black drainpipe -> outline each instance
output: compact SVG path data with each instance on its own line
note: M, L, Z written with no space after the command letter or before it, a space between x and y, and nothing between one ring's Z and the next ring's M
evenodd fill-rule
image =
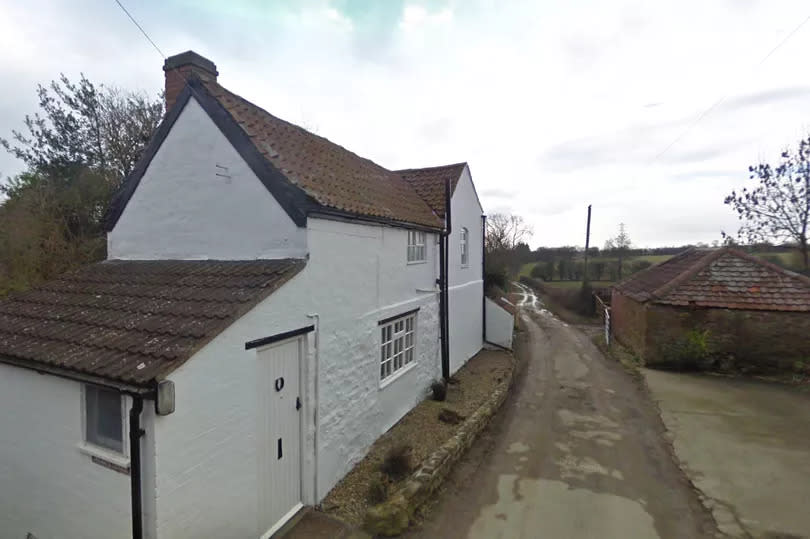
M486 230L486 215L481 215L482 225L482 265L481 269L482 273L482 340L486 342L486 285L487 287L486 278L486 248L485 244Z
M143 535L142 499L141 476L141 463L140 440L141 436L145 433L140 426L140 416L143 409L143 397L140 395L132 395L133 401L129 414L130 462L131 496L132 528L132 535L133 539L142 539Z
M440 288L439 299L440 335L440 348L441 360L442 378L447 382L449 375L449 368L446 367L447 361L445 346L447 339L445 320L445 283L446 279L445 272L445 233L443 230L440 235L439 250L439 276L438 283Z
M442 354L442 374L446 382L450 377L450 354L449 331L449 263L450 253L449 248L450 235L452 231L451 200L451 195L450 179L448 176L445 180L445 229L443 241L444 243L443 272L442 293L444 297L442 319L442 327L444 336Z

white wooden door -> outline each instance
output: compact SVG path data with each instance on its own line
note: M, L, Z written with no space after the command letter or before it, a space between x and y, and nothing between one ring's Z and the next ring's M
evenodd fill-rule
M258 352L259 374L260 433L259 448L260 483L259 508L260 530L265 538L274 532L301 507L301 436L302 398L300 372L303 353L303 341L300 337L273 345Z

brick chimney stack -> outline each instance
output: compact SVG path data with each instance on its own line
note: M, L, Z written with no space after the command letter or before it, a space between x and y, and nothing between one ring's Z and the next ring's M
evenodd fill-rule
M166 112L170 110L186 83L186 79L195 76L203 81L211 81L216 82L218 74L215 63L192 51L187 51L170 57L165 60L163 69L165 73L165 90Z

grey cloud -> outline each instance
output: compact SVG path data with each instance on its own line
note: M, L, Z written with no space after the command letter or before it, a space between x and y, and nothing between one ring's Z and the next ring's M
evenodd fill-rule
M497 188L492 188L488 189L485 189L480 192L483 197L498 198L509 198L513 197L515 193L511 191L506 190Z
M729 111L742 109L744 108L772 104L778 102L797 100L810 100L810 86L798 86L796 87L776 88L764 91L743 95L725 100L721 107L724 110Z
M745 169L735 170L715 170L707 169L703 170L697 169L676 173L669 176L672 179L678 181L685 181L707 179L728 179L739 178L743 179L747 178L747 172Z
M736 144L728 144L724 145L705 146L699 150L690 150L680 151L675 147L662 156L658 161L677 164L696 163L712 160L722 156L732 151L736 148Z
M595 137L585 137L571 140L555 145L542 154L539 159L540 163L555 172L568 172L617 163L636 163L649 159L650 141L663 140L663 134L669 132L681 123L664 123L657 124L637 124L608 135Z

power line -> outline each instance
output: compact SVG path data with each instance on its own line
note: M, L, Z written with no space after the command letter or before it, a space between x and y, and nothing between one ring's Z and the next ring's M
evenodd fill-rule
M123 5L120 0L115 0L116 4L120 7L132 22L140 31L143 35L161 56L165 61L166 56L156 44L149 36L143 28Z
M681 140L701 121L724 102L729 97L727 93L706 109L694 120L671 142L649 162L650 165L654 163L665 154L676 144ZM754 67L754 70L766 62L772 55L792 38L796 33L800 31L802 27L810 21L810 14L804 20L789 33L758 62Z

